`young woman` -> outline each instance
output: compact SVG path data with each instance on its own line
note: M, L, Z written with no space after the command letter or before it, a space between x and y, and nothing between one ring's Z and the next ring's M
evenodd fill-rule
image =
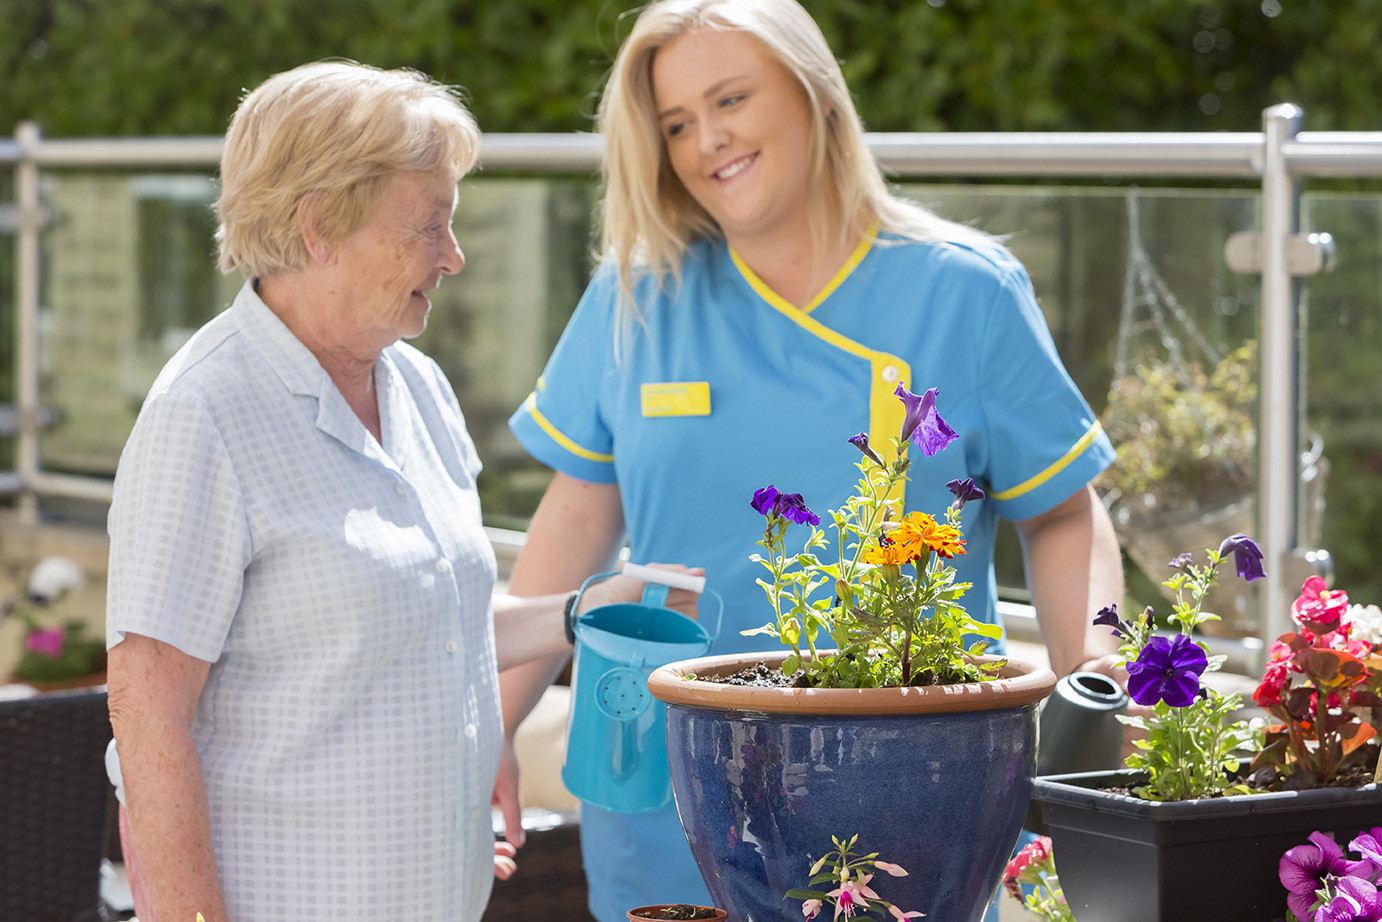
M888 193L835 60L812 18L793 0L665 0L647 7L618 55L599 112L608 147L603 204L603 261L532 394L510 421L525 448L557 472L534 520L511 582L516 592L547 592L604 567L626 536L634 560L677 560L700 565L726 601L725 624L713 653L762 647L765 638L739 635L770 620L749 554L763 523L748 501L765 484L801 494L817 512L840 506L853 485L851 435L864 430L875 448L886 448L901 426L900 383L915 392L939 386L941 412L959 434L960 444L932 458L914 457L905 506L937 514L949 501L948 480L974 478L988 498L966 508L967 555L956 560L975 618L996 621L992 546L999 517L1013 521L1022 537L1029 585L1056 672L1112 668L1114 644L1090 623L1098 608L1123 595L1119 552L1110 521L1087 484L1114 457L1111 446L1061 364L1023 268L998 242ZM612 922L633 906L706 897L674 812L617 815L588 806L581 820L592 913ZM501 679L507 728L519 722L560 665L560 660L508 672ZM513 764L507 755L496 795L514 817Z

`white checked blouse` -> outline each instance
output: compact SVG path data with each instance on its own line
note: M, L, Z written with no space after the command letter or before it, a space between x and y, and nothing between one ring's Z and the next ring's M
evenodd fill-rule
M209 799L217 863L231 918L244 922L477 920L493 882L490 798L502 737L491 607L496 562L481 525L475 479L481 467L453 392L435 363L404 343L386 349L375 366L383 445L367 432L319 364L246 284L229 309L204 327L166 366L151 391L120 461L109 522L111 541L107 628L112 647L129 632L150 636L212 663L193 727Z

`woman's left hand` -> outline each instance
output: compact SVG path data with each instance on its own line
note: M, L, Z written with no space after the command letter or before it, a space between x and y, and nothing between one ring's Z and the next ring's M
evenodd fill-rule
M604 605L640 602L645 586L644 581L621 574L592 585L583 592L580 601L579 613ZM697 615L698 594L686 589L669 588L664 606L694 619ZM649 563L649 567L666 570L691 576L704 577L704 568L672 564Z
M512 844L504 840L497 840L494 844L494 875L497 879L506 880L512 876L517 868L515 859L516 849Z

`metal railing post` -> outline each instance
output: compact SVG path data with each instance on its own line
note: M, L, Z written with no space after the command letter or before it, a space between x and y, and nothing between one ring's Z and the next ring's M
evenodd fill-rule
M1298 135L1304 112L1293 104L1282 104L1265 109L1263 117L1265 140L1262 165L1261 314L1259 383L1260 417L1259 428L1258 537L1267 571L1259 596L1263 614L1261 625L1263 639L1277 637L1289 628L1287 574L1296 572L1290 561L1296 544L1297 501L1299 473L1299 419L1303 396L1299 373L1298 283L1289 270L1287 245L1299 227L1299 180L1291 174L1283 146Z
M40 194L40 172L36 157L41 135L37 122L25 121L17 124L16 136L21 156L15 170L17 225L15 252L14 384L16 413L15 468L21 485L15 513L20 524L37 524L38 506L34 483L39 470L39 396L38 329L40 286L40 238L43 222Z

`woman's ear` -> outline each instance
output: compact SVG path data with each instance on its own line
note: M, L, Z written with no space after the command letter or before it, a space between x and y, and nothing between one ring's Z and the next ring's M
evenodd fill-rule
M296 220L309 260L313 263L321 265L330 265L335 257L335 248L325 240L319 230L321 193L317 191L310 191L299 200L296 210Z

